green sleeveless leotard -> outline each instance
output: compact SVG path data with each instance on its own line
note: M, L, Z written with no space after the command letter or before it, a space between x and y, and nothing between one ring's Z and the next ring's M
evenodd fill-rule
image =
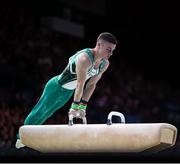
M62 73L58 78L58 81L60 85L64 88L69 89L75 89L76 87L77 80L76 73L76 64L77 60L82 54L82 52L86 52L86 53L90 59L92 64L92 67L88 70L87 75L87 79L85 80L87 80L93 76L97 75L101 70L104 66L105 64L105 60L102 60L101 64L100 64L99 68L95 69L94 67L94 63L93 56L89 48L87 48L77 52L76 54L69 58L69 62L67 66Z

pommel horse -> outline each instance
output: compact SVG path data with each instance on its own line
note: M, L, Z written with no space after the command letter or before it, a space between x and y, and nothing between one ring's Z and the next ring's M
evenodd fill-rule
M171 124L165 123L145 123L125 124L125 118L123 114L115 111L113 111L108 114L107 124L87 124L86 118L82 118L83 124L73 124L73 116L69 116L69 120L68 125L25 125L21 126L19 130L20 138L21 142L26 146L40 152L47 153L75 153L80 152L80 153L113 152L127 153L132 152L141 152L148 151L157 152L168 148L175 145L177 134L177 128ZM112 116L116 116L120 117L121 121L120 123L112 123Z

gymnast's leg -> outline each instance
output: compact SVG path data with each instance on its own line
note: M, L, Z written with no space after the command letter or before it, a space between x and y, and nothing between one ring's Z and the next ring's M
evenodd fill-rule
M71 90L65 89L61 86L59 85L58 81L57 76L49 80L45 86L43 93L39 100L27 117L24 122L24 125L40 125L44 123L49 117L53 115L53 113L63 106L65 105L72 95L74 91L75 90ZM17 134L17 139L19 139L19 134Z
M49 117L53 115L53 113L63 106L64 105L65 105L72 95L74 90L68 90L63 88L58 84L56 76L50 80L49 81L46 85L42 95L40 99L25 120L24 125L40 125L44 123Z

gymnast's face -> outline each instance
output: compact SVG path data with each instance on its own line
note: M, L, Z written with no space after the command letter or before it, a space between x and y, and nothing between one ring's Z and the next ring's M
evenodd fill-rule
M98 41L99 50L99 54L102 58L107 59L111 58L109 57L112 56L114 49L115 51L116 45L106 41L102 40L99 42Z

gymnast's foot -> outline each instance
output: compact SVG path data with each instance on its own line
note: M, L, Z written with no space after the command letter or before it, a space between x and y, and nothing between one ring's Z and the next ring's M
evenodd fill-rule
M25 145L21 143L21 140L19 139L17 139L15 146L18 150L19 149L23 147L25 147Z

